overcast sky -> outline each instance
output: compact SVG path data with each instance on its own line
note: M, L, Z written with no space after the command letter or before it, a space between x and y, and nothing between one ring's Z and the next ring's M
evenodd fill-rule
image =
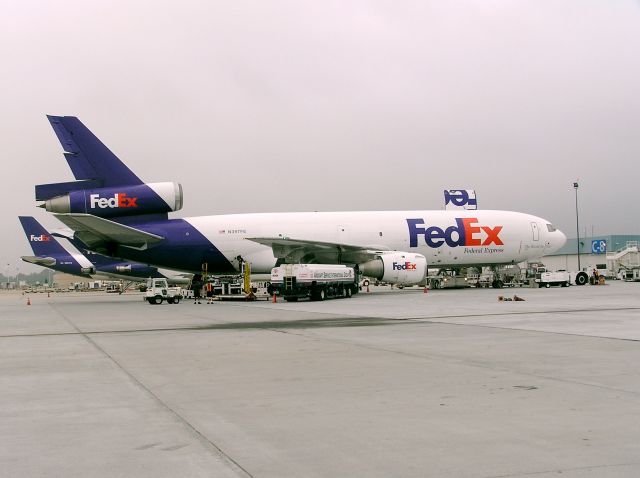
M476 188L480 208L514 210L543 216L575 238L574 180L580 178L580 224L590 233L640 233L638 206L640 171L640 3L636 0L316 1L66 1L0 0L0 41L2 110L0 151L3 163L1 272L40 270L18 260L31 252L16 216L33 215L48 227L60 227L56 220L34 204L34 184L73 180L45 114L76 115L139 176L148 181L179 181L185 189L185 207L172 217L227 213L319 210L442 209L444 188Z

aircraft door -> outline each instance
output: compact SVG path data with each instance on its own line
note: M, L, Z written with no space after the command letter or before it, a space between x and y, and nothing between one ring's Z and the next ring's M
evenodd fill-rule
M540 233L538 225L536 222L531 222L532 233L533 237L533 241L539 241L539 237Z

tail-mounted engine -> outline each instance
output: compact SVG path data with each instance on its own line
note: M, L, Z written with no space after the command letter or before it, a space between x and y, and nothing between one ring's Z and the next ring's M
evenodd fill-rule
M365 276L375 278L388 283L400 285L414 285L423 282L427 273L427 262L425 256L416 253L394 252L390 252L381 254L375 259L359 265L360 273Z
M49 198L44 202L44 207L48 212L59 213L85 213L103 217L114 217L145 214L154 214L165 213L180 210L183 204L183 192L180 184L171 182L164 182L127 186L72 190L65 194Z

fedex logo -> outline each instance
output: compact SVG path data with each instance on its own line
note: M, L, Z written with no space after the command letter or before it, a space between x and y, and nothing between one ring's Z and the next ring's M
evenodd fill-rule
M415 263L408 262L402 263L393 262L392 267L393 270L416 270L417 268L417 264Z
M448 247L465 246L487 246L491 244L500 245L504 245L499 236L503 226L496 226L492 227L484 226L477 226L478 218L455 218L456 225L443 229L437 226L423 227L424 223L424 219L407 219L410 242L410 247L418 247L418 236L423 236L426 243L429 247L436 248L440 247L446 243Z
M126 193L116 193L113 197L107 198L102 198L97 194L90 194L90 208L123 208L138 207L137 201L138 197L128 197Z
M449 205L456 207L461 207L465 209L477 209L477 203L475 190L455 190L444 190L445 204L445 209Z
M51 236L44 234L43 234L39 236L34 236L32 233L30 236L30 241L33 242L47 242L51 241Z

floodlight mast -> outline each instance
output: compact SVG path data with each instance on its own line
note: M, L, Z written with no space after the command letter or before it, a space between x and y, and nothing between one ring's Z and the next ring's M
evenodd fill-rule
M577 251L578 271L582 270L581 269L580 252L580 245L579 224L578 201L578 190L579 186L577 181L573 183L575 191L575 198L576 220L577 242Z

